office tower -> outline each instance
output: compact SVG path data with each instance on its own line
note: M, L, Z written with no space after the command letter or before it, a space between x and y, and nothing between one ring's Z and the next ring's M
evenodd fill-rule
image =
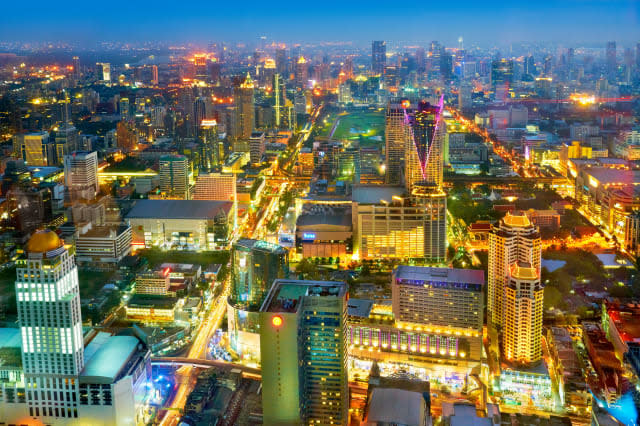
M110 63L97 63L96 66L97 66L98 78L104 83L110 83L111 81L111 70Z
M488 283L487 313L488 323L505 331L506 322L513 320L505 316L505 305L504 300L505 288L509 283L509 276L513 265L519 262L529 263L539 274L541 258L541 241L538 228L532 224L527 216L522 212L508 213L493 229L489 236Z
M179 155L165 155L160 158L159 165L159 171L160 189L168 198L177 199L189 199L189 184L188 180L189 170L189 165L188 160L185 156Z
M438 41L433 41L430 43L429 54L430 52L429 62L427 67L430 72L435 75L440 75L441 57L443 49Z
M409 123L411 138L406 140L405 151L405 181L409 194L416 183L425 183L441 189L443 177L443 157L444 141L446 133L446 125L442 119L443 105L443 96L437 106L424 101L419 102L418 107L409 118Z
M386 41L372 41L372 49L371 70L374 75L383 75L386 64Z
M194 134L197 138L201 138L200 132L201 128L201 124L203 120L205 120L207 114L206 109L206 105L205 98L200 97L195 100L194 105L194 118L193 122L194 128Z
M55 165L55 152L51 152L49 148L49 133L45 131L37 132L25 134L21 134L17 136L17 147L20 149L13 149L18 152L19 152L22 158L27 164L29 166L42 166Z
M388 102L385 117L385 161L386 165L385 176L386 183L391 184L398 185L402 183L403 171L403 167L405 159L405 153L407 141L410 137L409 129L407 124L410 116L413 114L414 109L408 100Z
M195 184L194 194L193 199L198 200L231 201L236 199L236 177L234 174L212 173L207 173L205 174L199 174Z
M260 338L262 366L263 423L275 425L294 424L346 425L348 421L348 387L346 326L347 288L346 283L338 282L287 280L277 280L269 292L260 312Z
M17 271L16 290L18 319L22 336L22 361L25 385L27 389L27 402L30 416L42 417L48 422L56 422L58 418L71 418L78 417L78 376L84 367L82 322L80 314L80 299L77 269L72 256L55 233L49 230L35 232L26 246L27 257L18 264Z
M278 72L273 76L272 87L273 94L274 100L274 106L275 124L277 128L282 128L283 121L282 117L284 108L286 103L286 90L284 82L282 75Z
M609 81L614 81L616 77L617 69L617 56L616 41L611 41L606 43L606 48L605 57L606 63L606 74Z
M79 79L81 76L80 61L78 56L73 56L72 61L73 74L74 78Z
M64 157L64 176L65 188L72 202L81 199L94 200L99 190L97 166L98 165L97 152L76 151Z
M639 72L640 70L640 43L637 43L635 51L635 57L636 67Z
M425 50L423 47L419 47L416 51L416 64L418 73L424 73L426 69L426 55Z
M540 267L533 267L530 263L518 261L510 265L509 271L504 291L504 323L502 331L503 346L502 351L503 356L507 361L526 365L538 362L542 356L541 346L544 290L540 277Z
M513 60L502 59L492 61L491 70L491 88L495 91L496 87L501 86L511 87L513 80L514 64Z
M531 55L529 55L525 58L524 63L524 74L533 76L536 75L536 70L534 57Z
M248 141L254 128L255 120L254 93L254 84L248 72L246 77L238 84L234 88L235 125L234 128L234 151L248 152Z
M264 132L253 132L250 137L249 142L249 146L250 160L251 164L256 165L260 164L265 150L265 146L266 136Z
M278 74L282 75L286 75L288 67L286 49L282 48L278 48L276 51L275 59L276 65L276 70Z
M119 112L121 120L128 120L130 115L130 103L128 98L124 97L119 100Z
M156 65L151 65L151 76L150 83L155 86L157 86L159 82L158 70L158 66Z
M205 81L208 75L207 70L207 58L205 54L195 54L194 57L194 62L195 76L197 80Z
M206 171L209 171L222 165L225 157L224 141L219 139L218 134L218 125L216 120L203 119L200 123L199 135L202 145L201 168Z
M260 240L246 239L240 239L232 248L232 286L230 298L236 305L248 308L258 309L261 305L274 280L278 278L284 278L287 273L288 256L287 252L283 247Z
M260 362L260 338L259 334L260 320L259 310L269 290L276 279L285 278L288 273L288 253L283 247L263 241L247 239L241 239L232 246L231 261L231 291L228 300L227 311L230 346L239 356L252 358Z
M307 85L308 81L308 68L309 66L305 57L300 55L296 64L295 69L295 82L296 88L300 89L304 89Z
M472 91L473 87L471 84L462 82L459 88L458 99L458 106L459 110L463 111L468 111L473 106L472 101Z
M63 124L61 124L55 134L55 140L54 138L55 147L51 147L55 152L55 159L50 158L49 161L50 165L62 165L63 163L64 156L78 149L79 141L80 138L79 133L75 126L72 125L65 121Z

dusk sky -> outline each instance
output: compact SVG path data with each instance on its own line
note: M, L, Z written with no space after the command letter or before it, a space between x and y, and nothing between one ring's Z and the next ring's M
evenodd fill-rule
M461 0L432 2L346 1L329 0L324 2L292 1L254 1L225 2L194 0L180 2L166 0L123 2L90 2L74 0L58 2L36 0L27 3L14 1L3 4L0 20L0 41L79 41L136 41L159 40L206 42L214 40L236 40L251 41L264 34L271 40L290 41L352 40L360 42L374 39L422 41L436 39L452 44L460 35L468 42L534 41L585 42L615 40L622 44L640 39L640 0L630 0L494 1Z

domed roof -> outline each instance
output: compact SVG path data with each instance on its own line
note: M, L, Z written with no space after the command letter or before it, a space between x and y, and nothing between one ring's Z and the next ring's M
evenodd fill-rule
M62 246L63 244L59 237L58 237L56 233L50 230L41 230L34 233L28 241L26 251L30 253L45 253L56 249Z

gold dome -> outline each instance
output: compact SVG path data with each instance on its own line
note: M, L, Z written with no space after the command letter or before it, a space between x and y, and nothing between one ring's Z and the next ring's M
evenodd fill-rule
M29 240L27 244L27 253L45 253L56 249L62 246L63 244L59 237L58 237L56 233L50 230L41 230L34 233Z

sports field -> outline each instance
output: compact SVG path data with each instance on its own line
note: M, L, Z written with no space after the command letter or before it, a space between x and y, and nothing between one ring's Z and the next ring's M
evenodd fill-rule
M322 132L323 136L329 137L333 140L354 141L359 141L363 145L376 145L384 142L384 112L356 112L344 113L334 116L333 114L327 124L323 127Z

